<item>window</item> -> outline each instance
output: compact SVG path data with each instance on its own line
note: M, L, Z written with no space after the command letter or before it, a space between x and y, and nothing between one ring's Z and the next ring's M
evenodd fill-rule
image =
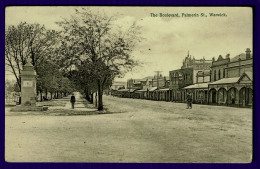
M214 81L216 81L216 70L214 70Z
M177 72L176 72L173 74L174 78L174 84L176 84Z
M225 69L223 69L223 78L225 78Z
M182 73L179 73L179 79L180 81L183 80L183 77Z
M218 72L219 76L219 79L221 79L221 72L219 68L219 74Z

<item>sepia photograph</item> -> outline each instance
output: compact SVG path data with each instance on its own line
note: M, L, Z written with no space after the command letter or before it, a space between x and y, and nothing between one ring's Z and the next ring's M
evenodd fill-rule
M251 163L253 159L253 54L253 8L238 6L209 7L151 6L7 6L5 12L5 162L53 162L114 163Z

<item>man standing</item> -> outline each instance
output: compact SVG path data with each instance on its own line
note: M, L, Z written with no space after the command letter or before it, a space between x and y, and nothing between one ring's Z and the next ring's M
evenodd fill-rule
M74 94L72 94L70 101L72 105L72 109L74 109L74 105L76 101Z
M188 93L187 96L187 109L190 109L188 108L192 109L192 98L191 93Z

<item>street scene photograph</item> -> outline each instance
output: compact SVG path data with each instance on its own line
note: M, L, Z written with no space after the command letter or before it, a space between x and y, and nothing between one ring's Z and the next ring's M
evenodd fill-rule
M253 12L251 7L199 7L99 6L10 6L5 8L5 162L53 162L116 163L251 163L253 159L253 84Z

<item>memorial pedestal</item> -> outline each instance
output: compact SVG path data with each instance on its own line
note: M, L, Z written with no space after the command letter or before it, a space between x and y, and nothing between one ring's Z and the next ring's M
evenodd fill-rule
M28 61L23 67L23 69L20 75L21 79L21 105L15 107L10 110L13 111L44 111L48 109L48 107L42 107L36 106L36 95L37 97L36 88L36 70L35 72L34 67L31 63L31 59L28 59Z

